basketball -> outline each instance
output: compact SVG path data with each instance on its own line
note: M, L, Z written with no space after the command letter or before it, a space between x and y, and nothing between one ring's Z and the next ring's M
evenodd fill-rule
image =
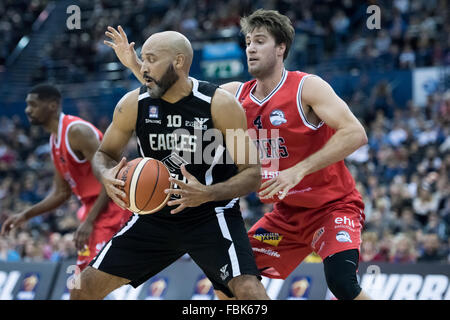
M149 214L154 213L162 209L166 204L171 194L164 193L164 190L170 188L170 183L169 179L170 175L168 170L162 162L152 158L145 157L143 158L137 158L127 163L118 173L117 178L125 182L123 189L126 194L126 199L124 199L128 209L133 212L140 214Z

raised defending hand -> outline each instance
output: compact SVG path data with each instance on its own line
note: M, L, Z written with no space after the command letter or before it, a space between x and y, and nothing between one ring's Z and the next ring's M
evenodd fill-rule
M117 30L110 26L107 27L108 31L105 32L105 35L109 37L112 41L105 40L104 43L114 49L116 55L122 64L127 68L131 68L136 61L137 57L134 47L135 43L128 43L128 39L126 34L120 25Z
M208 186L202 184L191 174L187 171L184 165L180 168L183 175L189 181L185 184L183 181L172 178L168 179L174 184L179 185L179 189L166 189L165 192L167 193L180 195L179 199L169 201L167 204L170 206L180 205L176 208L171 210L171 214L175 214L181 211L187 207L195 207L200 205L206 202L211 201L211 197L208 191Z

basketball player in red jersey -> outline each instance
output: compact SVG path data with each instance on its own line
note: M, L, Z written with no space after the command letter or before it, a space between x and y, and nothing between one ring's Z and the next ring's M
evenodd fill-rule
M362 290L357 281L356 273L358 267L361 232L365 218L363 201L355 186L354 180L344 163L345 158L367 142L367 137L364 129L343 100L339 98L329 84L317 76L297 71L287 71L283 65L294 37L294 31L289 18L274 10L259 10L241 20L241 26L246 39L246 50L249 73L256 78L246 83L232 82L221 86L235 95L245 110L249 129L255 129L255 139L261 155L263 185L259 193L262 202L275 202L273 211L265 214L248 232L257 264L262 274L267 277L284 279L314 250L323 260L325 276L329 288L338 299L371 299ZM122 29L118 32L109 26L107 34L114 42L104 42L113 48L122 63L133 71L140 81L139 69L141 64L134 51L134 43L129 44ZM215 291L220 298L226 298L222 293Z
M32 218L55 209L60 206L70 198L73 192L82 204L76 215L81 222L75 234L74 239L78 252L77 265L82 271L101 249L106 242L122 227L131 216L131 212L120 208L110 200L94 175L90 163L98 147L103 136L101 132L90 123L74 116L64 114L61 110L61 96L59 90L53 86L44 84L33 87L26 99L27 105L25 112L31 124L41 126L47 131L51 133L50 139L51 153L55 169L52 190L45 199L22 212L7 219L2 226L2 235Z

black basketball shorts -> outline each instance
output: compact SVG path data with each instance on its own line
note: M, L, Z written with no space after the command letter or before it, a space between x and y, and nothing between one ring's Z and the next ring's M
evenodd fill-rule
M176 221L172 219L155 218L134 214L125 226L111 239L91 262L90 266L107 273L130 280L130 284L135 288L170 265L187 252L193 260L202 270L212 283L215 289L221 291L231 297L233 296L227 284L232 278L245 274L260 277L240 211L234 208L219 207L193 221Z

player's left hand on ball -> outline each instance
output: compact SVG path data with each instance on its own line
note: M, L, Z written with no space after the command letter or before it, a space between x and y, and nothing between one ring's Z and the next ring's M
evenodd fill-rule
M210 200L208 189L208 187L202 184L191 174L186 170L185 166L181 166L181 171L183 175L189 181L186 183L177 179L172 178L168 179L174 184L178 185L179 189L166 189L164 193L168 193L181 196L179 199L169 201L166 205L172 206L179 205L176 209L171 210L171 214L175 214L181 211L187 207L195 207L200 205Z
M119 163L115 166L102 172L102 183L108 196L119 206L124 209L126 208L126 204L122 199L126 199L126 195L122 188L125 184L125 182L119 179L117 179L117 175L121 168L126 165L127 162L124 156Z
M277 195L280 200L284 199L288 193L290 189L294 187L303 179L303 175L300 175L294 167L281 171L278 176L263 183L261 186L259 194L258 194L261 199L269 199Z

